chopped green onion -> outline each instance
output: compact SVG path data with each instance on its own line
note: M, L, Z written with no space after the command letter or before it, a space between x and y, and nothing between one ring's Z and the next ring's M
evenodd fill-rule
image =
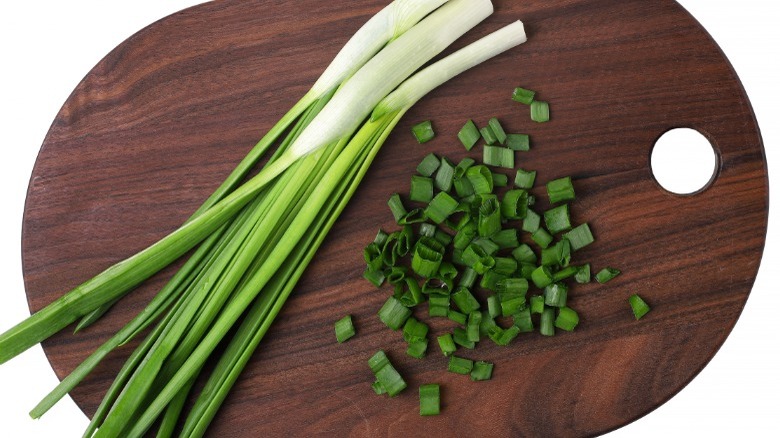
M506 146L510 149L516 151L530 151L530 139L529 135L525 134L508 134L507 137Z
M544 101L538 101L534 100L530 105L531 119L536 122L543 123L549 121L550 117L549 104Z
M424 298L420 287L416 279L412 277L407 277L405 279L408 291L408 300L411 305L406 307L414 306L423 302ZM407 304L403 303L405 305Z
M419 339L414 341L409 344L406 353L410 356L419 359L423 359L427 350L428 344L428 339Z
M474 349L476 344L475 342L470 340L468 336L467 330L461 327L457 327L453 329L453 339L456 344L468 349Z
M442 262L438 272L438 276L443 279L453 280L457 276L458 272L454 265L449 262Z
M383 247L384 243L385 243L388 236L388 234L383 231L384 230L379 229L376 235L373 243L377 245L379 247Z
M521 278L524 278L531 281L533 272L538 268L534 263L521 262L519 267L518 272Z
M396 221L398 222L408 213L404 206L400 198L400 195L396 193L392 195L388 201L388 205Z
M533 271L532 276L532 280L536 287L540 288L544 288L549 285L553 283L554 280L552 272L549 267L545 266L540 266Z
M497 173L493 172L492 175L493 183L494 187L506 187L508 184L508 179L507 175L501 173Z
M376 287L380 287L386 279L382 270L372 270L367 268L364 272L363 277Z
M448 319L449 319L461 325L466 325L467 321L467 315L463 313L456 311L451 308L450 309L447 315Z
M553 283L553 284L546 286L544 290L545 305L552 307L560 308L565 307L567 300L568 291L568 287L562 283Z
M443 230L439 229L438 228L433 238L444 246L449 246L451 242L452 243L453 240L453 236Z
M489 239L498 245L500 249L516 248L519 244L519 239L517 229L513 228L503 229L496 233L491 236Z
M454 342L453 338L451 334L447 333L447 334L437 337L438 344L444 356L449 356L456 351L457 348Z
M509 190L504 196L502 200L501 207L502 216L505 218L514 220L519 219L523 219L527 216L528 208L528 193L522 189L516 189L512 190Z
M615 268L607 267L598 272L595 276L595 278L598 282L602 284L607 282L613 279L619 275L621 271Z
M520 328L514 325L506 329L496 330L494 334L492 331L489 335L496 344L500 346L506 346L510 344L518 335L520 332Z
M456 167L453 180L453 184L456 192L459 197L464 198L474 194L474 189L466 174L468 169L476 162L472 159L467 157L462 160Z
M402 217L400 221L398 221L398 225L407 225L415 223L421 223L425 221L425 216L423 210L419 208L415 208Z
M629 303L632 309L635 319L639 320L651 310L649 305L637 294L635 294L629 297Z
M439 415L440 411L440 386L437 384L428 384L419 386L420 414L422 416L428 416Z
M500 316L502 312L500 301L498 295L492 295L487 298L488 310L489 315L493 318Z
M532 233L536 232L540 227L541 221L541 216L534 211L530 209L528 209L525 217L522 224L522 230L527 232Z
M594 242L594 238L587 223L583 223L563 235L563 237L570 241L572 251L576 251Z
M468 289L464 287L458 287L453 293L451 299L460 310L465 314L469 314L474 311L480 309L480 304Z
M459 249L466 249L471 243L477 235L477 227L476 223L472 222L461 228L457 233L455 237L453 243L454 248Z
M452 355L449 360L448 365L448 371L459 374L467 375L470 374L473 368L474 364L472 360L464 358L462 358Z
M567 279L573 276L580 272L580 267L572 266L568 266L558 271L553 274L554 281L557 282Z
M553 236L544 229L540 227L536 231L532 233L532 239L542 248L547 248L553 240Z
M373 242L364 248L364 259L366 263L369 270L380 270L383 265L382 249L377 243Z
M425 121L411 127L413 134L416 139L420 144L425 143L431 140L435 137L431 121Z
M496 144L498 140L497 139L495 134L490 126L486 126L482 128L481 127L480 132L482 137L487 144L488 145L492 145Z
M492 174L488 167L484 165L478 165L467 168L466 175L473 188L475 194L491 194L493 191L493 183Z
M545 307L541 315L540 322L540 334L547 336L554 336L555 332L554 327L555 313L555 309L551 307Z
M523 189L532 189L536 178L536 171L527 171L522 169L518 169L516 173L515 181L514 182L516 187Z
M393 330L399 330L411 315L412 311L402 304L399 300L392 296L387 300L378 313L380 320Z
M590 264L586 264L577 268L578 270L575 276L575 280L577 283L584 284L591 282L591 268Z
M440 165L440 160L435 154L431 153L426 156L423 160L417 167L417 172L426 177L431 177L436 171Z
M512 315L513 319L513 325L517 326L521 333L525 333L532 332L534 328L533 322L531 317L532 309L528 307L523 309Z
M517 261L512 258L506 257L494 257L495 265L492 272L509 276L513 274L517 271L518 265ZM520 279L513 279L516 280L522 280Z
M540 295L536 295L531 297L530 302L530 307L531 313L537 314L541 314L544 310L544 300L545 302L544 296Z
M575 193L571 178L572 177L565 177L551 181L546 184L547 191L551 204L555 204L559 202L565 202L575 200Z
M444 249L443 245L434 239L422 236L415 246L414 254L412 260L412 270L419 275L423 277L433 277L438 271L443 259Z
M571 223L569 209L569 204L563 204L563 205L547 210L544 214L545 225L551 234L556 234L563 231L567 231L571 229Z
M571 247L569 241L564 239L559 241L554 245L542 250L541 264L547 266L551 266L568 267L571 257ZM576 269L567 274L567 277L576 274Z
M390 397L393 397L406 388L407 384L389 361L384 352L380 350L373 356L369 360L369 365L375 375L377 383L383 388Z
M387 392L384 387L379 381L375 381L372 385L372 388L377 395L382 395L387 393Z
M405 256L409 253L411 249L414 245L414 232L412 227L408 224L403 226L402 231L399 233L397 243L395 249L394 249L398 258Z
M490 316L489 312L483 311L482 323L480 325L480 336L488 336L491 330L498 327L493 317Z
M419 321L413 317L409 317L404 325L403 330L403 334L404 340L408 343L412 343L421 339L425 339L428 333L429 329L428 325Z
M438 294L431 294L428 301L429 303L429 317L447 317L449 311L450 299L450 295Z
M445 192L439 192L433 199L425 210L425 216L435 223L440 224L456 210L458 206L458 202Z
M491 118L488 123L496 139L499 143L503 145L507 140L507 136L502 126L497 118Z
M355 335L355 331L352 320L351 315L348 315L343 318L339 320L335 323L335 330L336 338L338 343L342 343Z
M473 364L472 370L470 374L472 381L478 381L491 380L493 368L494 364L482 361L478 361Z
M523 263L536 263L538 259L536 254L530 246L526 244L522 244L516 248L512 251L512 255L518 262Z
M531 105L534 101L534 98L536 94L535 92L521 87L517 87L514 91L512 97L513 100L527 105Z
M477 273L471 268L467 268L461 273L461 278L457 286L468 288L472 288L476 281L477 277Z
M483 161L486 165L511 169L514 168L515 162L514 150L501 146L496 146L486 145L483 149Z
M449 192L452 186L454 175L455 170L455 166L446 158L441 158L441 164L436 174L435 181L436 188L440 190L445 192Z
M388 282L392 284L398 284L402 282L407 278L408 270L406 267L400 266L394 266L386 270L385 274Z
M458 133L458 137L465 148L469 151L471 150L480 138L480 133L477 127L472 120L469 120Z
M435 236L437 229L436 225L435 225L428 223L422 223L419 228L418 233L421 236L432 238Z
M491 256L495 254L499 251L500 247L495 243L491 240L486 238L478 238L473 241L473 245L478 246L484 250L486 254Z
M432 179L428 177L413 175L411 181L409 198L413 201L429 203L433 198L433 190L434 184Z
M573 331L579 322L579 317L577 313L572 309L568 307L564 307L559 310L559 312L554 324L558 328L567 331Z
M501 274L496 272L492 269L485 272L481 280L480 285L483 289L494 291L498 291L498 284L502 281L508 278L507 275Z
M467 326L467 337L469 341L474 342L478 342L480 339L479 332L479 328L481 323L482 317L482 313L478 311L472 311L469 315Z
M501 211L499 202L495 196L491 196L484 199L479 209L479 216L477 228L479 236L485 237L489 237L501 230Z

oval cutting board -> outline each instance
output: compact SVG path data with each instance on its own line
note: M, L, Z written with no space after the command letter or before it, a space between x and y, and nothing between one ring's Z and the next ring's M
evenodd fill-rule
M588 436L607 432L646 414L673 396L707 364L734 326L757 274L767 226L768 184L762 143L751 108L737 77L715 43L687 12L671 0L525 1L495 1L496 13L455 46L459 47L518 18L526 23L530 42L459 77L429 95L407 114L382 151L213 423L211 436L347 435L352 436ZM30 181L22 234L24 277L33 312L99 271L156 241L185 220L255 142L310 86L348 37L387 1L224 1L190 8L149 26L116 48L85 77L62 108L44 142ZM527 334L505 349L486 342L464 356L495 362L494 379L476 384L446 371L446 361L433 342L427 360L408 358L401 336L385 328L374 315L391 291L374 289L362 277L362 249L379 228L394 229L385 201L394 192L408 190L408 179L423 156L433 151L456 161L468 155L454 136L468 117L482 124L497 115L509 132L530 132L534 149L517 155L521 167L538 170L538 182L572 175L578 192L573 219L590 223L598 242L577 254L575 260L622 268L624 274L606 285L573 286L570 299L582 318L577 331L549 338ZM652 145L661 134L674 127L693 127L709 137L719 158L715 180L703 191L690 197L668 194L654 180L648 164ZM168 268L117 304L100 323L75 336L67 330L43 343L46 352L60 379L140 310L173 272ZM373 394L366 358L382 347L411 386L391 401ZM134 342L111 355L71 396L91 416ZM552 104L552 122L540 125L530 122L526 108L508 99L518 84L536 90ZM419 418L416 386L433 381L443 384L443 415ZM341 346L333 340L333 321L352 313L359 335ZM438 139L421 147L410 138L411 124L433 118ZM639 322L634 321L625 300L636 292L652 303L653 311ZM448 325L436 323L437 335Z

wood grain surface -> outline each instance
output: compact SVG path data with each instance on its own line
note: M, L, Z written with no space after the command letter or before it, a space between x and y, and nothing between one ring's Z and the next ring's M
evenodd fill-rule
M767 170L758 128L741 84L716 44L689 14L672 0L496 0L496 13L455 46L459 47L518 18L527 23L528 43L456 78L421 101L398 126L330 234L209 430L211 436L594 436L621 426L657 408L693 379L719 349L738 318L755 279L765 239L768 204ZM107 55L76 88L54 120L31 177L25 213L22 248L26 289L33 312L112 264L149 245L182 223L268 128L300 98L351 34L387 1L222 1L183 10L142 30ZM427 360L406 357L403 337L385 328L375 315L390 290L377 290L362 278L362 249L380 227L394 229L385 201L395 191L406 191L416 164L431 151L457 160L469 154L459 144L455 134L468 117L482 124L497 115L509 132L530 132L534 149L519 156L520 166L538 170L540 182L572 174L578 195L573 211L575 222L589 221L598 241L576 255L576 260L621 268L625 274L606 285L573 286L569 302L581 312L579 329L550 338L530 333L504 349L486 341L463 356L495 362L494 380L477 383L446 371L446 361L433 345ZM653 178L648 161L654 140L674 126L695 128L710 138L719 158L717 176L708 188L690 197L664 192ZM101 322L75 336L68 329L43 343L51 363L60 379L140 310L173 272L169 268L119 302ZM383 347L411 387L394 400L373 395L366 359ZM71 396L91 416L134 342L111 355ZM539 91L539 98L550 101L553 121L544 125L530 122L527 108L508 99L518 84ZM417 385L434 382L443 384L443 414L429 419L418 416ZM341 346L334 342L333 321L352 313L359 335ZM439 136L427 145L416 145L409 132L410 125L431 117ZM626 302L633 292L647 298L654 311L636 323ZM432 330L439 335L449 324L437 321Z

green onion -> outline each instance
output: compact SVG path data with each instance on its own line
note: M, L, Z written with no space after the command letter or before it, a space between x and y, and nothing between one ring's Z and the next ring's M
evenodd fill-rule
M525 134L507 134L506 146L510 149L516 151L530 151L530 139L529 135Z
M513 274L517 271L518 265L517 261L511 258L505 257L494 257L495 265L492 272L508 276ZM516 280L522 280L520 279L513 279Z
M436 233L437 229L436 225L431 224L427 223L422 223L419 228L418 230L418 234L425 237L434 238Z
M400 225L407 225L417 223L421 223L426 220L423 209L417 208L410 211L405 215L401 219L398 223Z
M581 269L581 267L572 266L568 266L554 273L553 276L555 282L559 282L563 280L567 279L579 273ZM568 263L568 260L565 262Z
M422 416L427 416L438 415L440 412L440 388L438 384L428 384L419 386L420 414Z
M579 322L579 317L577 313L572 309L568 307L564 307L559 310L557 318L555 320L555 327L567 331L573 331Z
M549 285L553 283L554 280L552 271L546 266L540 266L533 271L532 276L532 280L536 287L540 288L544 288Z
M438 271L443 259L444 249L443 245L436 240L424 236L420 238L415 246L414 253L412 260L412 270L417 274L423 277L433 277Z
M571 201L575 199L575 194L572 182L571 177L565 177L548 182L546 186L547 191L551 204L555 204L561 202Z
M508 229L503 229L497 232L490 237L490 240L497 244L500 249L505 249L514 248L518 247L519 243L519 239L517 229L510 228Z
M397 299L391 296L387 300L378 313L380 320L393 330L399 330L411 315L412 311L406 307Z
M527 307L523 309L512 315L513 321L513 325L517 326L521 333L525 333L532 332L534 328L533 322L531 317L532 309L533 308ZM536 313L542 313L540 312L533 312ZM543 303L542 305L542 311L543 309Z
M355 331L352 320L351 315L347 315L335 323L335 330L336 338L338 343L342 343L355 335Z
M541 222L541 218L534 210L528 209L526 213L526 216L523 220L522 226L522 230L527 232L532 233L536 232L540 227Z
M448 371L459 374L468 375L470 374L474 366L474 362L470 359L462 358L452 355L449 360L448 365Z
M423 359L426 353L428 345L428 339L419 339L414 341L409 344L406 353L410 356L419 359Z
M461 325L466 325L467 321L467 315L463 313L456 311L450 308L447 315L448 319L449 319Z
M559 241L554 245L542 250L541 264L545 266L551 266L568 267L571 257L571 247L569 241L564 239ZM561 278L568 278L568 277L576 274L577 270L576 269L569 271ZM556 272L556 277L559 275Z
M498 284L503 280L507 279L507 275L498 273L493 269L492 269L485 272L480 282L480 286L484 289L494 291L498 290Z
M376 246L382 247L386 241L388 234L383 231L384 230L379 229L377 233L373 242Z
M523 219L527 216L528 208L528 194L525 190L519 189L515 189L513 190L509 190L504 196L502 200L501 207L502 216L506 219Z
M435 181L436 188L440 190L445 192L449 192L452 186L454 175L455 170L455 166L451 162L445 158L442 158L441 165L438 170L436 174Z
M376 381L390 397L393 397L401 392L407 385L406 383L389 361L384 352L380 350L373 356L369 360L369 365L376 377Z
M576 251L585 247L594 242L594 238L587 223L583 223L562 236L570 242L572 251Z
M438 344L444 356L449 356L456 351L457 348L454 342L453 338L451 334L447 333L447 334L437 337Z
M545 307L541 315L540 322L540 334L547 336L554 336L555 332L554 328L555 312L554 308L550 307Z
M532 120L539 123L543 123L549 121L550 117L549 104L543 101L534 101L530 104L531 118Z
M479 195L486 194L491 194L493 191L493 180L491 171L484 165L478 165L467 168L466 175L473 188L474 193Z
M519 327L515 326L512 326L506 329L495 330L495 332L491 332L489 335L492 340L499 346L507 346L519 335L520 331Z
M477 235L477 227L476 223L471 222L465 226L460 229L456 234L454 238L453 243L454 248L463 250L466 249Z
M410 193L410 198L412 201L429 203L433 198L433 188L434 184L431 178L415 175L413 175L411 180Z
M575 280L577 283L584 284L591 282L591 269L590 264L585 264L585 265L578 267L577 273L575 275Z
M518 262L523 263L528 263L532 264L537 262L537 257L534 251L529 245L525 244L521 244L512 251L512 255Z
M478 129L472 120L468 120L465 125L461 129L458 134L458 137L465 148L469 151L475 146L481 135Z
M530 307L531 313L537 314L541 314L544 310L544 304L545 300L544 296L540 295L536 295L531 297L530 302Z
M477 277L477 273L471 268L466 268L462 273L458 286L464 287L468 289L473 287L476 281Z
M431 140L435 137L431 121L425 121L412 126L412 132L415 138L420 144L425 143Z
M534 263L521 262L519 266L518 273L520 278L524 278L531 281L533 272L538 268Z
M383 283L385 281L385 277L384 273L380 270L374 270L366 269L364 272L363 277L375 286L380 287Z
M468 168L474 164L474 160L469 158L464 158L458 165L455 170L453 181L453 185L458 196L464 198L474 194L474 189L466 174Z
M523 189L531 189L534 184L536 176L536 171L528 171L521 169L517 169L516 175L514 183L516 187Z
M442 294L431 294L429 297L429 317L447 317L449 310L450 300L450 296Z
M392 195L388 201L388 205L397 223L408 213L404 206L400 198L400 195L396 193Z
M453 213L454 213L458 206L458 202L445 192L439 192L433 199L425 210L425 216L435 223L440 224Z
M512 97L513 100L527 105L531 105L534 102L535 92L530 90L518 87L514 91Z
M501 211L499 203L495 196L489 196L484 199L479 209L479 216L477 228L479 236L485 237L489 237L501 230Z
M473 364L472 370L470 374L472 381L479 381L490 380L492 376L493 366L494 364L482 361L478 361Z
M476 344L475 342L470 340L468 336L467 330L461 327L457 327L453 329L453 339L456 344L468 349L474 349Z
M369 270L380 270L383 265L382 248L375 242L373 242L364 248L364 259L366 263Z
M507 175L499 173L492 173L492 175L493 183L494 187L505 187L507 186L509 181Z
M602 284L607 282L613 279L619 275L621 271L615 268L607 267L598 272L595 276L595 278L598 282Z
M488 312L491 318L495 318L501 315L502 311L500 301L498 295L492 295L487 298Z
M417 167L417 172L426 177L431 177L436 171L439 167L441 163L440 159L436 155L432 153L427 155Z
M413 317L409 317L406 321L403 328L403 334L404 340L408 343L412 343L420 340L425 339L428 333L429 329L428 325L419 321Z
M480 133L483 139L488 145L492 145L497 144L498 140L495 134L490 126L486 126L480 129Z
M544 214L545 225L551 234L556 234L560 232L571 230L571 223L569 209L569 204L563 204L563 205L547 210Z
M453 293L451 297L452 300L459 309L465 314L469 314L474 311L480 309L480 304L468 289L464 287L458 287Z
M553 284L546 286L544 290L545 305L547 306L560 308L565 307L567 300L568 291L568 287L561 283L553 283Z
M637 294L635 294L629 297L629 303L631 307L633 313L636 320L639 320L651 310L649 305Z
M479 333L479 329L481 322L482 316L482 312L477 311L470 312L467 324L467 339L472 342L478 342L480 339Z
M515 162L514 150L501 146L496 146L486 145L483 149L483 161L486 165L511 169L514 168Z
M545 229L540 227L536 231L532 233L532 239L542 248L547 248L553 240L553 236L548 233Z
M491 118L489 121L489 126L496 139L499 143L503 145L507 141L507 136L503 128L497 118Z

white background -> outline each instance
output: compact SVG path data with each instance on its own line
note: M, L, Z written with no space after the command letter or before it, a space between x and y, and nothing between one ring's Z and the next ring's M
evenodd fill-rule
M123 1L61 0L4 2L0 9L0 140L4 156L0 163L0 183L3 205L0 232L0 276L4 281L0 297L0 331L4 331L29 314L23 287L20 254L20 240L23 206L28 180L41 143L55 115L78 82L110 50L141 28L171 13L200 2L196 0L146 0ZM778 331L780 300L774 275L780 256L780 240L776 226L770 226L763 262L754 289L739 322L723 347L702 373L677 396L646 417L608 435L612 438L626 437L687 436L731 437L751 435L777 436L777 416L780 411L780 387ZM768 0L686 0L680 2L707 28L732 62L749 95L761 127L771 174L775 178L780 170L780 158L776 149L780 138L780 87L778 83L780 35L777 8ZM0 367L0 425L4 437L79 437L88 420L68 397L40 420L30 420L26 413L58 382L39 345ZM774 178L769 222L776 224L779 185Z

